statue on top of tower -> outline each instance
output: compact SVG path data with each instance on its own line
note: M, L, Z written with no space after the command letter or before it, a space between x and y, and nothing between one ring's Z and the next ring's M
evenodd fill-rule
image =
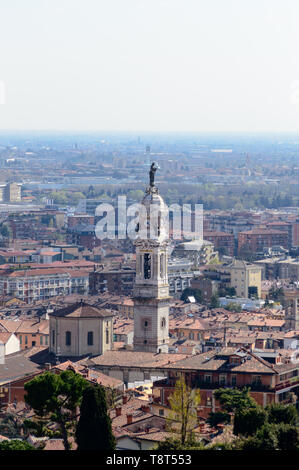
M155 187L154 181L155 175L155 173L158 168L158 167L154 161L151 165L149 174L150 180L150 187Z

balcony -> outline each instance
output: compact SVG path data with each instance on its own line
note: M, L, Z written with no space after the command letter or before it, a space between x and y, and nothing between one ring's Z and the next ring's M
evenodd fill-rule
M245 388L250 388L251 391L269 392L271 389L268 385L264 385L260 382L256 382L245 384L241 386L239 385L226 382L226 383L221 382L217 381L210 382L202 380L194 379L191 383L192 388L206 389L215 390L213 389L224 388L232 389L235 388L241 390Z
M299 376L296 376L277 384L275 387L275 391L279 391L284 389L287 388L297 386L299 385Z

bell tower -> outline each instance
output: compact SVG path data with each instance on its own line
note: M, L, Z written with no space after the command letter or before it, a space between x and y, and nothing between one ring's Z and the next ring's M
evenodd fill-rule
M150 352L168 352L169 332L169 291L167 269L167 261L169 241L168 236L168 209L154 182L154 174L157 168L152 163L150 174L150 185L146 190L145 195L141 203L143 211L139 216L140 221L137 228L137 237L134 243L136 247L136 276L134 288L134 350Z

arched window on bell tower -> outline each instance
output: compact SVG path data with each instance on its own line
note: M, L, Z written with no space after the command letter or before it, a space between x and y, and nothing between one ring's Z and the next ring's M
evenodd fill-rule
M144 279L150 279L151 277L152 266L151 265L151 254L149 253L145 253L144 256Z

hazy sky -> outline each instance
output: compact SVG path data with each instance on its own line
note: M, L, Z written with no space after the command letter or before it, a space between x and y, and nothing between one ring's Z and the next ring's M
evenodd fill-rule
M299 0L0 0L0 100L6 99L0 106L0 129L102 130L141 131L299 131Z

